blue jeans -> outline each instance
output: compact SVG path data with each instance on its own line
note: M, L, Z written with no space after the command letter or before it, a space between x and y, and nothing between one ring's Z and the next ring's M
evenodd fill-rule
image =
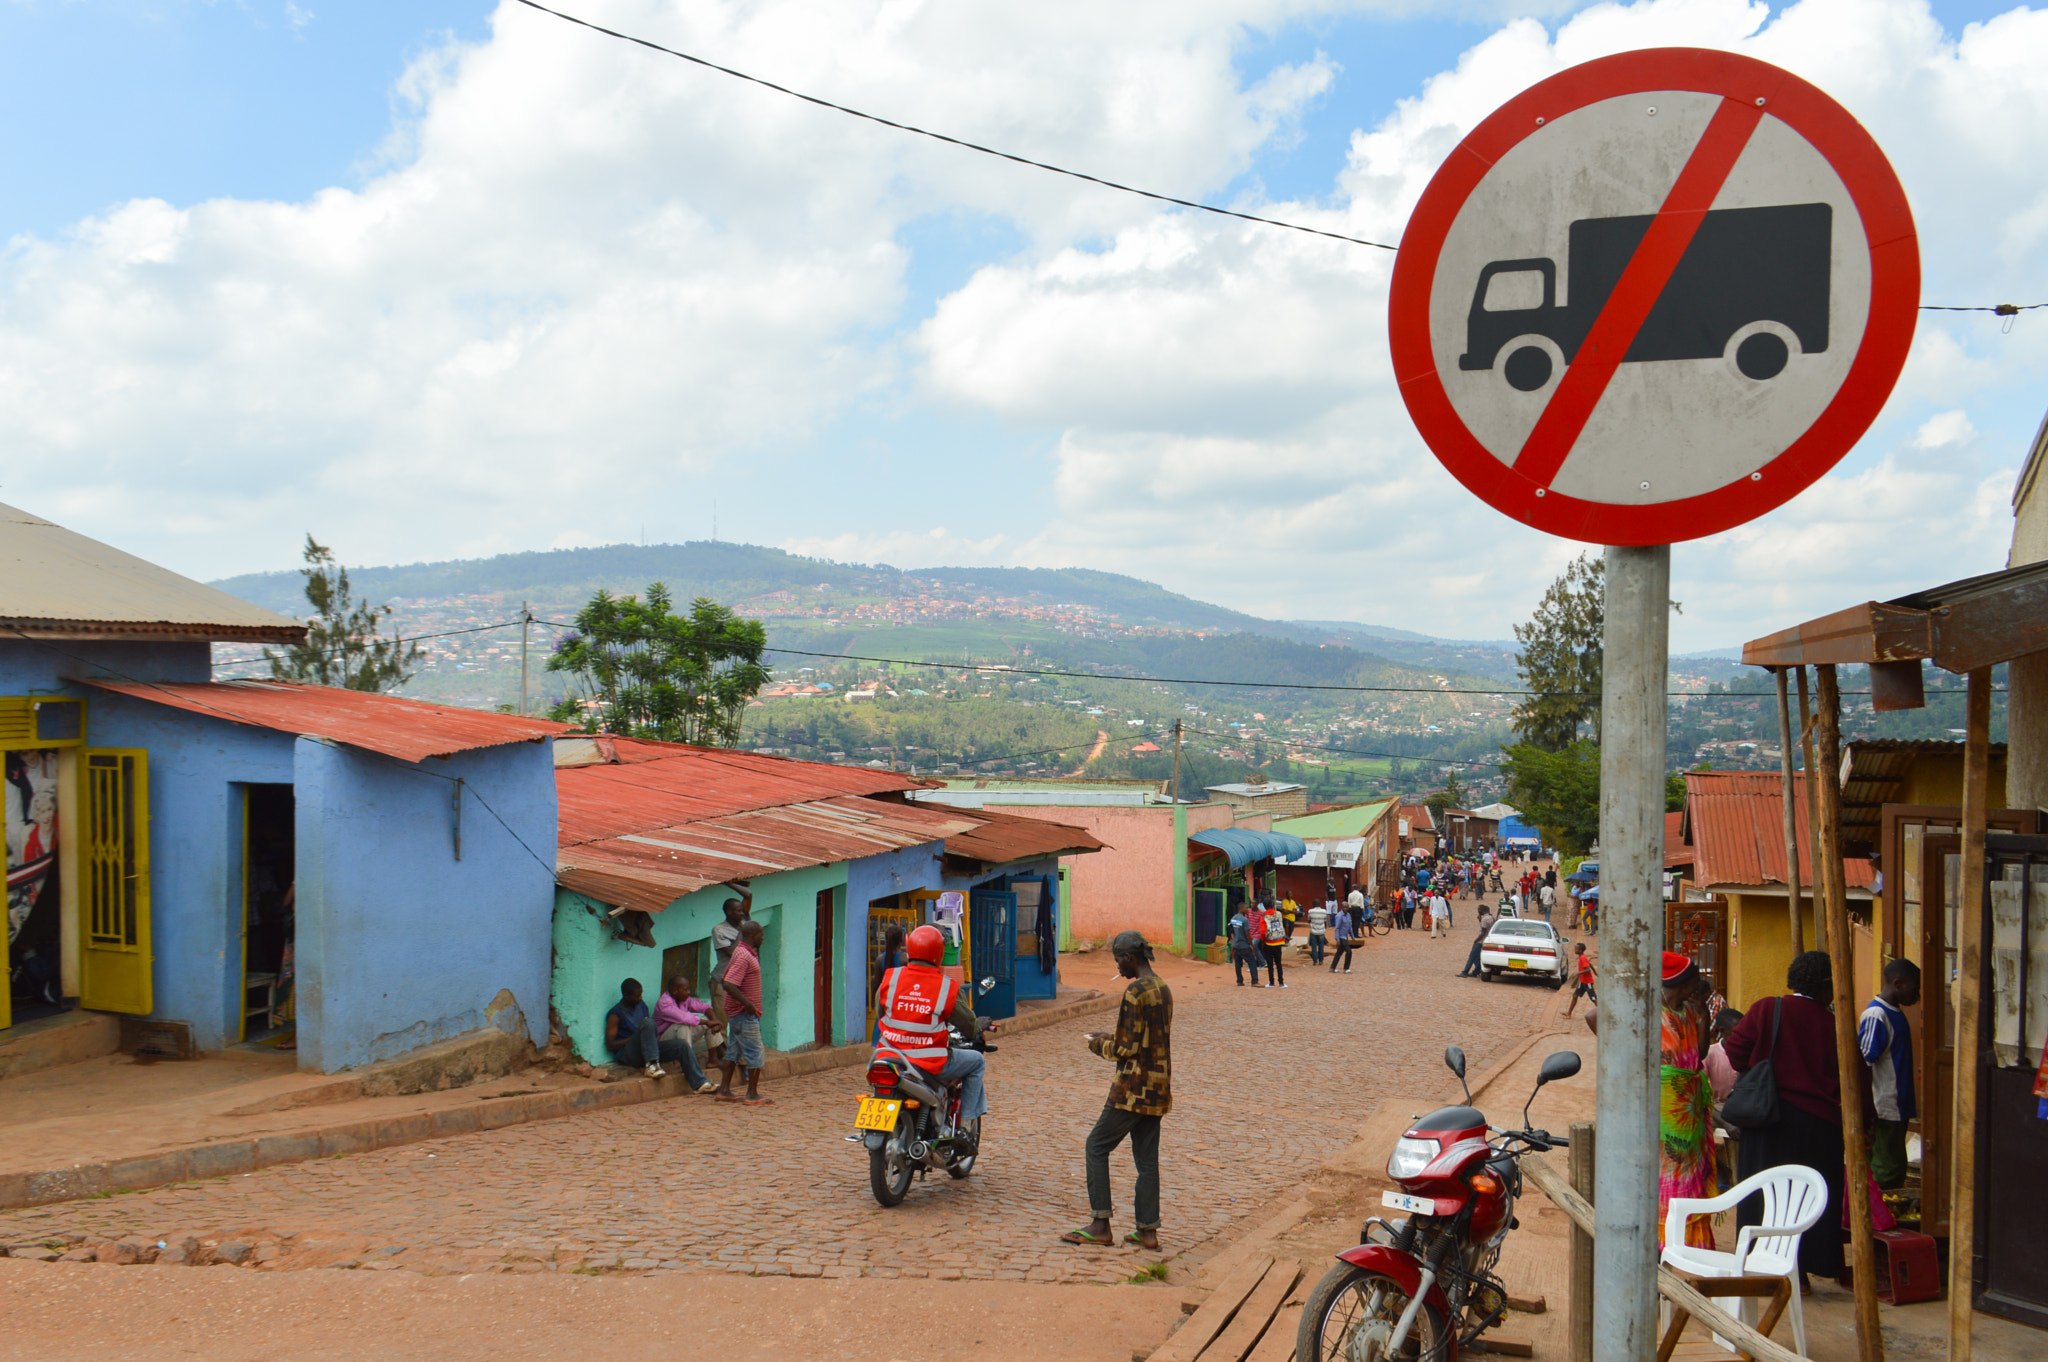
M760 1034L760 1017L753 1015L733 1015L728 1018L728 1031L725 1061L748 1071L757 1071L763 1067L764 1055Z
M670 1032L658 1039L658 1050L660 1058L664 1063L680 1063L690 1086L694 1088L701 1088L708 1081L694 1053L690 1030L679 1026L672 1026Z
M659 1047L654 1023L650 1017L641 1024L637 1031L623 1038L623 1043L612 1051L616 1063L638 1068L658 1063Z
M965 1048L954 1048L935 1076L943 1083L959 1081L962 1087L960 1123L965 1126L985 1115L987 1110L984 1077L986 1060L981 1052Z
M1311 931L1309 935L1310 959L1312 964L1320 965L1324 958L1326 937L1323 931Z

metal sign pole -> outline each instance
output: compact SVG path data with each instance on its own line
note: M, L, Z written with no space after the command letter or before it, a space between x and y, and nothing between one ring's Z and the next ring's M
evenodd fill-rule
M1599 1130L1595 1166L1595 1362L1635 1362L1654 1355L1657 1345L1657 1208L1659 1173L1659 1021L1663 916L1662 892L1670 547L1660 546L1606 548L1601 741L1601 942L1597 1103Z

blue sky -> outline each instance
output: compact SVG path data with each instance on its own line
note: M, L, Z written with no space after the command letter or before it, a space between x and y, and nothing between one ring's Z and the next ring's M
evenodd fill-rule
M863 126L498 4L137 0L0 0L0 119L33 133L0 140L0 372L22 438L0 496L199 576L289 565L307 528L358 561L410 560L631 538L721 535L846 558L1101 566L1252 611L1499 636L1576 546L1518 529L1470 500L1432 465L1384 384L1384 265L1358 249L1212 222ZM1162 190L1391 237L1440 148L1501 97L1568 59L1667 40L1743 46L1836 92L1886 142L1920 214L1930 302L2048 301L2048 175L2033 148L2048 22L2009 5L1827 0L1773 10L1714 0L1563 10L1517 25L1493 7L1279 1L1004 12L910 7L566 0L563 6L881 112ZM1818 610L1995 566L2003 559L1998 495L2040 418L2043 312L2014 327L1960 318L1927 325L1899 396L1831 483L1756 526L1679 552L1680 646L1716 647ZM1918 511L1935 498L1954 508L1946 530L1930 536ZM1416 618L1418 594L1450 618Z

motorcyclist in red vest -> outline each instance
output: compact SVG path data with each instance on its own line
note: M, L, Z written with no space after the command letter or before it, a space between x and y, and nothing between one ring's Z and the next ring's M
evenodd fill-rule
M961 1082L961 1122L965 1126L985 1114L987 1107L984 1086L985 1055L974 1049L949 1049L948 1024L971 1042L996 1027L977 1018L959 983L940 968L945 937L937 927L926 924L913 929L906 942L909 964L884 971L877 995L879 1041L877 1051L898 1054L941 1083Z

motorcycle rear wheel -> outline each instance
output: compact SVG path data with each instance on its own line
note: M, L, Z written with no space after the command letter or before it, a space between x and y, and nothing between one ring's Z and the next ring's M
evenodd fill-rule
M977 1118L972 1122L961 1126L959 1133L972 1136L977 1153L955 1161L947 1167L950 1176L955 1179L964 1179L971 1176L977 1163L983 1118Z
M1300 1319L1295 1352L1296 1362L1438 1362L1450 1356L1449 1327L1441 1313L1425 1301L1399 1354L1386 1353L1385 1346L1409 1301L1400 1287L1388 1276L1340 1262L1327 1272L1309 1296ZM1353 1354L1354 1341L1361 1345L1361 1352Z
M907 1152L899 1147L906 1135L900 1126L885 1139L883 1149L869 1151L871 1190L877 1202L885 1208L897 1206L906 1198L912 1179L913 1171ZM892 1176L889 1166L888 1154L890 1145L898 1145L897 1173Z

